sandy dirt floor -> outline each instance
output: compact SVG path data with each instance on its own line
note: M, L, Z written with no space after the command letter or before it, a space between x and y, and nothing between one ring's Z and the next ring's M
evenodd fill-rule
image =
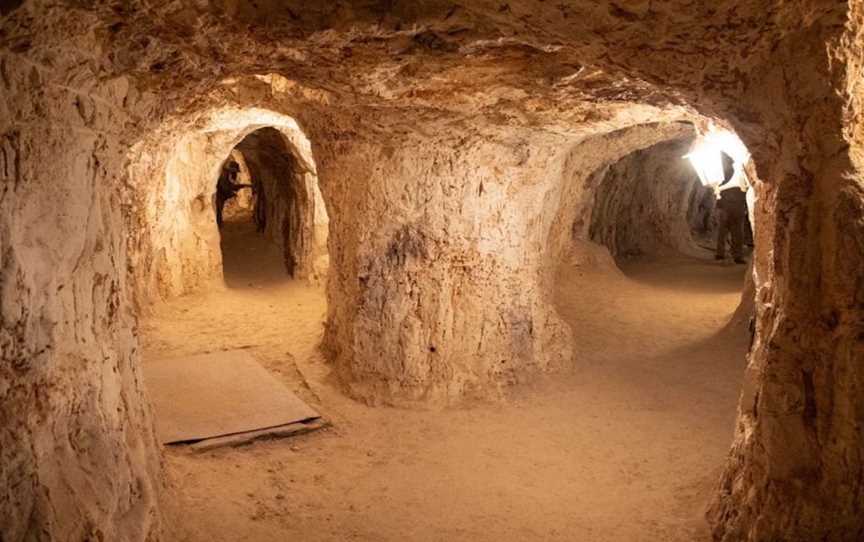
M165 449L169 541L526 541L689 541L709 539L703 513L729 447L748 337L743 329L725 327L740 297L744 269L707 260L669 259L623 265L624 273L573 266L562 275L557 295L560 313L576 330L574 370L515 388L505 402L426 411L368 407L349 400L336 389L318 349L326 303L321 289L283 278L278 250L256 239L250 223L227 223L223 236L227 287L171 301L142 322L145 368L148 359L242 347L332 422L332 428L292 439L261 441L241 447L196 454L179 446ZM591 279L593 288L579 287Z

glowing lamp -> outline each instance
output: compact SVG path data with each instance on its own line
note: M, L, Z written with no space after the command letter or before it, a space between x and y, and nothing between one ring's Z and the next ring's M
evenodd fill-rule
M698 139L688 154L683 157L688 159L696 172L701 182L704 186L720 184L725 180L723 165L721 156L724 152L732 158L737 167L742 167L749 158L749 153L743 143L734 133L724 130L718 130L712 126L706 134Z
M709 145L697 144L696 148L685 156L690 162L697 174L703 186L721 183L724 179L723 167L720 152Z

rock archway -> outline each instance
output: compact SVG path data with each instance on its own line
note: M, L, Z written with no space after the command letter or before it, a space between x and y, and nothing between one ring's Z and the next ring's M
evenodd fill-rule
M318 184L316 167L309 141L292 118L271 111L249 108L211 111L195 120L197 126L172 124L137 144L129 154L135 158L131 163L128 189L133 202L129 218L132 231L133 276L139 299L150 300L174 296L194 290L222 277L222 265L218 230L214 220L213 195L220 168L235 147L242 154L247 171L259 178L270 197L266 199L268 221L264 235L283 249L287 274L301 278L322 279L327 267L327 241L329 218Z

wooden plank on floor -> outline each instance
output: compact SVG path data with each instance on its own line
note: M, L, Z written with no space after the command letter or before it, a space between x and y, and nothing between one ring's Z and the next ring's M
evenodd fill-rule
M314 419L320 416L255 360L247 350L231 350L167 359L147 361L144 365L144 374L149 394L154 405L157 436L164 443L189 442L269 428Z
M267 438L271 439L276 438L283 438L301 435L320 429L329 425L326 421L318 419L305 423L294 423L281 426L202 440L190 445L191 449L197 452L202 452L211 450L222 447L234 447L250 443L255 440Z

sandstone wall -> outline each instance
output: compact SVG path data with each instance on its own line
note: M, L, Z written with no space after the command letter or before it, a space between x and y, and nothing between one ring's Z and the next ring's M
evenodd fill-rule
M133 92L124 78L96 85L79 66L81 81L71 82L44 65L15 60L4 51L0 53L0 229L0 539L11 541L147 540L158 536L157 500L160 483L157 447L137 361L134 317L129 303L122 210L125 203L120 190L126 151L118 131L130 108L148 109L147 99Z
M323 190L331 209L329 308L326 343L340 375L353 394L368 401L448 401L469 395L498 396L501 386L570 358L566 331L539 288L538 218L545 195L561 172L554 151L531 146L528 139L503 139L491 134L456 141L445 135L423 139L378 142L357 134L350 142L338 137L316 139Z
M587 182L592 171L604 170L628 154L669 139L694 134L692 125L679 123L641 124L589 137L575 145L566 138L540 132L466 134L456 141L448 133L395 141L354 129L349 138L332 132L313 138L320 165L322 187L332 213L330 251L332 265L328 293L329 309L326 343L341 377L354 395L370 402L452 401L468 395L499 397L503 387L540 371L572 364L570 334L553 308L554 274L575 239L586 239L597 186ZM679 206L687 204L686 185L670 198Z
M607 246L614 257L623 258L648 254L660 254L672 251L684 254L704 255L693 238L689 219L691 205L696 205L694 194L700 193L701 183L687 160L683 158L692 143L692 137L664 142L630 154L608 167L596 190L589 234L592 240Z
M614 137L582 155L566 152L594 135L689 114L726 119L746 141L764 184L757 207L757 339L751 355L732 452L710 516L722 540L860 540L864 535L861 337L864 242L861 129L862 2L734 0L727 2L497 2L310 2L104 4L31 1L4 4L0 45L3 170L0 222L2 301L0 387L0 529L12 539L142 539L156 534L157 453L137 372L130 301L175 294L212 276L214 262L205 252L192 259L170 255L212 246L211 233L197 229L184 197L200 195L162 176L181 135L232 133L217 145L223 158L246 130L275 125L272 115L243 113L262 105L298 119L314 143L331 222L328 344L340 373L355 395L372 400L449 398L487 390L568 358L567 335L546 302L552 263L573 239L573 224L588 228L582 179L600 182L591 172L645 143L619 146ZM189 182L216 179L216 159ZM215 124L206 117L228 103L235 108ZM176 218L187 227L174 233L166 221ZM154 223L159 235L138 236Z

